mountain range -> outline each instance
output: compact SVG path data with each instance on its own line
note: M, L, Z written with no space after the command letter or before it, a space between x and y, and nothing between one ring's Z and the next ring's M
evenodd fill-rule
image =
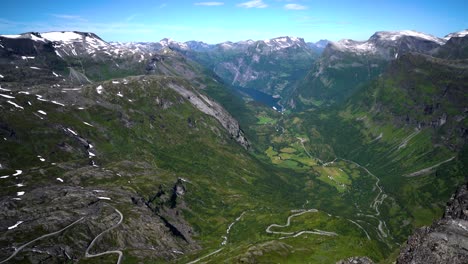
M414 31L378 31L366 41L343 40L308 43L301 38L285 36L271 39L209 44L199 41L178 42L170 39L153 42L107 42L95 34L72 31L0 35L0 195L0 262L61 263L65 262L136 263L159 262L190 263L273 263L360 263L467 263L468 235L466 183L468 156L467 139L468 29L440 38Z

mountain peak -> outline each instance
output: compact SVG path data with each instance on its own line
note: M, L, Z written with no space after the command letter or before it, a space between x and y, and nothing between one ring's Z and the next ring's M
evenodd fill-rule
M413 37L437 43L437 44L442 45L446 42L442 39L429 34L427 34L412 30L403 30L401 31L379 31L372 35L370 39L368 40L376 40L393 41L397 41L403 37Z
M452 33L449 34L444 37L445 40L448 40L453 37L464 37L468 35L468 29L466 29L464 30Z
M14 38L31 39L35 41L41 41L62 42L67 43L76 42L80 42L84 39L88 38L95 39L95 41L104 42L100 37L93 33L88 32L70 31L51 31L49 32L40 33L38 32L28 32L16 35L0 35L1 36L7 38ZM89 41L89 39L86 40Z

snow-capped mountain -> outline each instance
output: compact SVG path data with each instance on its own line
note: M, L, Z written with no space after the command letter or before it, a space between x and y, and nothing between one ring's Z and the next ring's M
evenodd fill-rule
M315 62L306 78L302 82L296 91L290 104L292 106L303 103L307 103L314 100L323 101L327 101L331 103L342 102L355 92L359 86L377 77L384 71L391 61L397 59L402 55L411 52L415 52L429 55L433 54L446 43L445 39L439 38L431 35L409 30L402 31L380 31L375 33L366 41L358 41L347 39L329 43L324 50L320 59Z
M405 30L401 31L381 31L377 32L366 41L356 41L348 39L341 40L337 42L330 42L329 48L336 51L360 54L377 55L388 59L392 59L402 53L411 51L423 53L428 53L438 47L445 44L446 40L427 34L409 30Z
M254 41L255 40L250 40L235 42L229 41L217 44L216 43L216 47L221 50L245 50L253 48L257 50L257 52L264 53L269 53L289 48L303 48L308 49L308 45L305 43L303 38L294 37L286 36L279 37L270 39Z
M214 48L215 45L208 44L201 41L188 41L184 43L188 46L189 49L196 51L208 51Z
M291 37L288 36L284 37L280 37L262 41L269 47L273 50L280 50L282 49L295 47L298 48L308 48L308 47L303 38Z
M0 35L0 37L8 39L27 40L27 39L44 44L46 43L50 43L54 49L55 54L61 58L80 57L86 56L95 59L102 59L103 57L112 58L124 58L133 57L138 58L139 62L150 58L148 49L143 47L144 45L138 45L119 43L118 42L108 43L93 33L70 31L62 31L60 32L46 32L44 33L30 32L17 35Z
M322 39L318 41L313 44L318 48L324 49L330 41L325 39Z
M240 87L255 89L273 95L283 95L289 93L286 88L292 88L297 80L303 77L313 63L314 59L318 57L318 53L309 47L302 38L287 36L255 41L250 40L235 42L224 42L216 45L210 49L200 52L192 50L184 53L189 57L205 66L211 69L227 83Z
M323 51L330 41L325 39L323 39L314 43L312 42L308 42L307 45L313 50L319 53L323 52Z
M444 40L448 40L453 37L464 37L468 35L468 29L465 29L465 30L457 32L451 33L445 36L444 39Z

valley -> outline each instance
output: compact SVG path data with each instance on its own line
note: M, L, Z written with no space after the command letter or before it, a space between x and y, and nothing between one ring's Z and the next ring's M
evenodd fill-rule
M0 263L50 262L105 263L333 263L353 256L366 256L377 263L393 263L415 229L432 223L443 215L445 204L459 186L466 182L468 153L466 146L467 61L462 52L468 36L461 33L446 40L405 32L377 32L366 42L345 41L331 42L322 50L313 48L301 38L283 37L261 41L229 42L211 45L200 42L181 43L167 39L151 43L108 43L92 33L74 32L28 33L12 36L0 36L0 183Z

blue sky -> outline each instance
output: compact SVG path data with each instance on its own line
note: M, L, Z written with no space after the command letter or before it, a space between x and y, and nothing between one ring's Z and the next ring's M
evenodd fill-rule
M236 41L249 39L258 40L288 35L302 37L307 41L316 41L320 39L338 40L344 38L359 40L368 39L375 31L411 29L441 37L449 33L468 28L468 0L412 0L363 0L359 1L331 0L239 0L232 1L214 0L179 0L127 1L115 0L41 1L3 0L1 4L0 21L0 34L12 34L33 31L73 30L94 32L107 41L158 41L164 37L168 37L178 41L199 40L211 43L217 43L229 40Z

